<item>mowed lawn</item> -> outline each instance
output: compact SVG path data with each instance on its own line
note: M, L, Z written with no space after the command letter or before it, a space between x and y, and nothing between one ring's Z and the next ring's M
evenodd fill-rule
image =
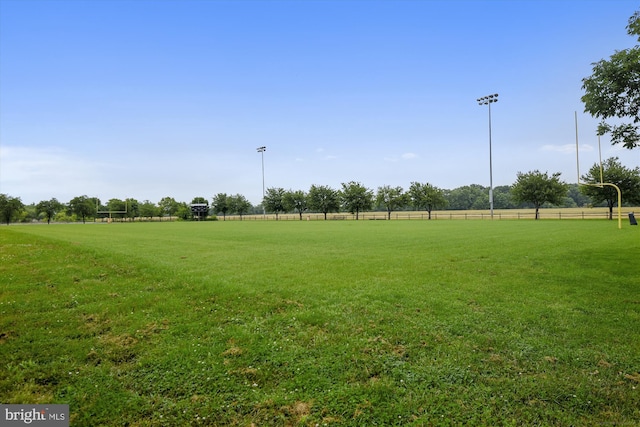
M426 221L239 221L0 226L0 403L69 403L72 426L293 425L417 425L639 425L640 416L640 229L625 224L618 230L616 221L596 220Z

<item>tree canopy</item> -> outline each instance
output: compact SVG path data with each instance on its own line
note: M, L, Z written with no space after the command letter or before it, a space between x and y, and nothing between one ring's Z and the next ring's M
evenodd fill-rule
M561 173L555 173L549 176L547 172L542 173L537 170L526 173L517 172L517 181L512 188L512 194L514 199L519 202L529 202L533 204L535 209L535 220L539 219L539 209L543 204L548 203L555 205L561 205L568 190L568 185L560 180Z
M97 211L97 205L99 204L99 200L96 198L90 198L85 195L73 198L69 203L68 208L69 212L76 215L81 218L83 223L85 223L87 217L96 215Z
M620 189L622 196L622 202L634 204L640 202L640 168L631 169L622 165L617 157L606 159L602 166L602 175L599 163L594 164L584 176L580 177L584 182L591 185L584 185L579 188L581 192L591 198L594 204L605 202L609 210L609 219L613 219L613 207L617 205L618 201L618 194L616 189L611 186L599 186L600 183L607 183L616 185Z
M436 209L447 205L447 201L444 195L444 191L428 183L412 182L409 189L409 195L414 208L419 210L423 209L428 211L428 219L431 219L431 213L433 209Z
M309 208L324 214L324 219L327 220L327 213L337 211L339 210L340 204L339 196L337 191L328 186L317 185L312 185L308 194L308 200Z
M342 189L340 193L340 197L345 210L352 214L356 214L356 220L359 220L359 213L371 209L373 205L374 196L372 191L358 182L352 181L348 183L342 183Z
M286 191L282 188L278 188L270 187L272 188L267 188L266 193L263 199L263 205L266 211L275 213L277 221L279 213L286 211L285 204L285 197Z
M19 197L12 197L5 194L0 194L0 218L3 223L9 224L22 209L24 209L24 205Z
M47 201L43 201L39 202L36 206L36 213L44 213L48 224L50 224L52 218L60 211L64 208L64 205L57 200L55 197Z
M640 44L631 48L617 51L607 60L601 60L593 64L593 74L589 77L583 79L583 88L585 92L581 99L585 106L585 111L596 117L602 119L598 129L598 134L611 133L612 144L621 144L626 148L631 149L640 145ZM627 33L640 41L640 10L628 19ZM610 119L620 119L622 123L611 124L606 122Z
M391 218L391 212L405 207L408 203L408 196L400 186L392 187L388 185L379 187L376 196L376 202L386 209L389 221Z

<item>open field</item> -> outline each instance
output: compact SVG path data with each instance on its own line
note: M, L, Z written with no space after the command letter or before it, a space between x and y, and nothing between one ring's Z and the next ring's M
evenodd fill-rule
M619 231L616 221L547 220L536 221L242 221L37 225L0 227L0 403L69 403L73 426L306 425L639 425L640 413L640 228L625 224Z

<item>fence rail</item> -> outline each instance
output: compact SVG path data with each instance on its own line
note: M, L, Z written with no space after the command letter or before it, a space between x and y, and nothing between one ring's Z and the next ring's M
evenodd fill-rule
M559 220L570 219L609 219L609 209L594 209L585 210L573 209L541 209L538 216L540 220L551 219ZM272 221L276 220L285 221L316 221L325 219L324 214L320 213L303 214L301 219L300 214L278 214L277 219L275 214L244 215L241 217L237 215L227 215L225 219L229 221L245 220L250 221ZM358 215L358 220L429 220L429 213L420 211L393 211L390 216L385 212L365 212ZM489 211L431 211L431 220L492 220L491 215ZM498 212L494 211L493 220L535 220L535 210L502 210ZM326 220L356 220L356 215L347 213L327 213ZM634 212L634 208L624 208L623 218L627 218L628 212ZM617 214L614 208L613 219L617 219ZM640 207L635 210L640 212ZM217 219L222 220L222 216Z

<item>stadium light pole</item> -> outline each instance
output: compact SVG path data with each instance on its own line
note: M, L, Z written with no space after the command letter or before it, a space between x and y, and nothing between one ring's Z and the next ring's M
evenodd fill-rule
M489 123L489 158L490 180L489 198L490 204L490 214L492 220L493 218L494 209L493 196L492 169L492 142L491 119L491 103L498 102L498 94L494 94L486 96L477 99L478 105L488 105Z
M262 202L263 208L263 216L265 216L266 212L264 204L265 190L264 169L264 153L266 150L266 146L262 146L257 148L257 152L261 153L262 161L262 188L263 198Z

